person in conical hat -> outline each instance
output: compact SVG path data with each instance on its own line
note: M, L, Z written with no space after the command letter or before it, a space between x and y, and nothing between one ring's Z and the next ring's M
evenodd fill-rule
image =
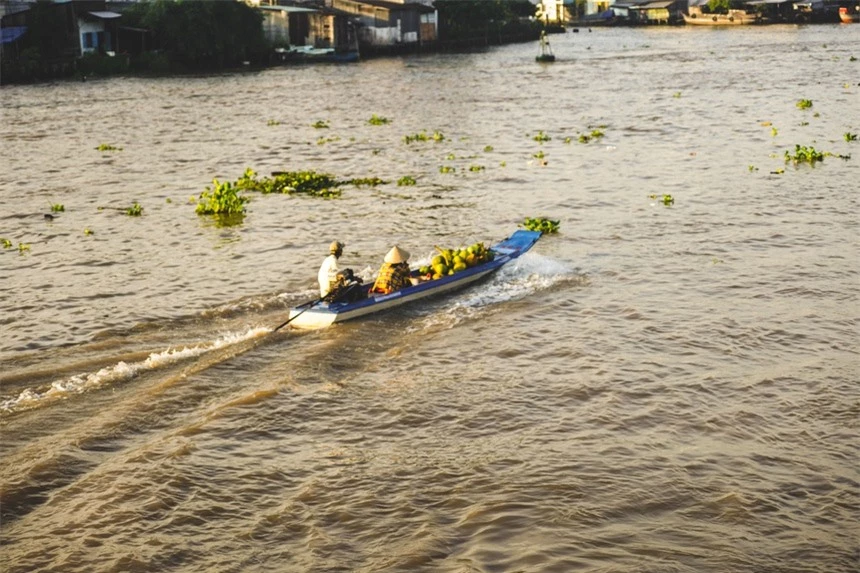
M409 254L407 251L395 245L384 257L384 262L379 272L376 280L371 290L375 293L389 294L412 284L410 280L410 271L408 262Z

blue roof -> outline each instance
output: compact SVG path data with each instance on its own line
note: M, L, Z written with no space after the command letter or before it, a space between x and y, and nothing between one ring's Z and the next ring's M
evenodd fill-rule
M12 27L7 27L0 29L0 43L4 44L11 43L15 41L21 37L27 30L27 26L16 26Z

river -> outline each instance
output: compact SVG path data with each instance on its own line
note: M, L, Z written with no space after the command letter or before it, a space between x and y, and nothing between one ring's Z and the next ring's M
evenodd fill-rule
M860 142L849 140L860 131L860 26L835 25L704 28L582 29L550 37L557 62L537 64L537 43L495 47L481 52L374 59L347 66L305 65L200 77L111 78L2 88L0 247L0 499L3 572L511 571L670 572L854 572L860 559L858 333ZM559 220L559 233L544 235L531 251L486 281L458 293L319 331L278 330L290 307L316 297L315 273L333 239L347 243L341 263L370 280L391 244L401 245L419 264L441 247L498 242L519 228L527 216ZM339 198L253 194L242 223L228 227L195 213L194 200L214 179L235 181L248 167L264 177L274 171L317 170L342 179L380 177L381 186L344 186ZM813 165L785 160L798 146L827 154ZM442 141L404 141L421 132L443 134ZM136 202L143 215L124 214Z

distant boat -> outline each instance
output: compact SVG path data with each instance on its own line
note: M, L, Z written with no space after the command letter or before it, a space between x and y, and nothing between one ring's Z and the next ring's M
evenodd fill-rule
M538 56L536 56L536 61L541 62L555 62L555 57L551 49L549 41L546 36L546 32L542 30L540 36L540 52Z
M744 25L756 24L762 22L760 15L757 13L750 13L745 10L729 10L727 14L717 14L703 13L699 7L689 7L690 14L683 14L684 22L689 25L712 26L721 26Z
M839 15L841 23L856 23L860 22L860 6L855 6L853 10L849 7L841 6L839 9Z
M311 46L293 46L289 48L277 48L275 51L280 61L287 62L320 62L349 63L359 61L359 52L357 48L355 49L344 50L332 48L315 48Z

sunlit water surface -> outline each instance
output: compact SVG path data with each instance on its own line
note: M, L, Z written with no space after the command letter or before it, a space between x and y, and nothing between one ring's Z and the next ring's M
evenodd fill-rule
M98 80L3 88L0 235L12 244L0 252L0 414L2 571L517 571L850 572L858 569L858 194L860 143L845 138L860 131L860 26L825 26L736 29L593 29L551 37L557 62L536 64L537 44L511 45L477 53L373 60L350 66L302 66L206 77ZM560 220L560 229L486 282L445 298L315 332L274 331L292 305L314 298L316 270L333 238L348 243L342 263L370 278L394 242L426 262L436 245L493 244L536 215ZM278 170L318 170L345 179L377 176L389 182L376 187L345 187L339 199L255 194L242 224L226 228L195 214L192 201L214 179L235 180L249 167L264 176ZM784 161L797 144L832 154L813 167ZM403 142L421 131L445 134L442 142ZM136 201L144 208L141 218L123 214ZM415 186L396 185L406 174L417 179ZM370 126L373 113L392 121ZM66 209L48 220L53 203Z

